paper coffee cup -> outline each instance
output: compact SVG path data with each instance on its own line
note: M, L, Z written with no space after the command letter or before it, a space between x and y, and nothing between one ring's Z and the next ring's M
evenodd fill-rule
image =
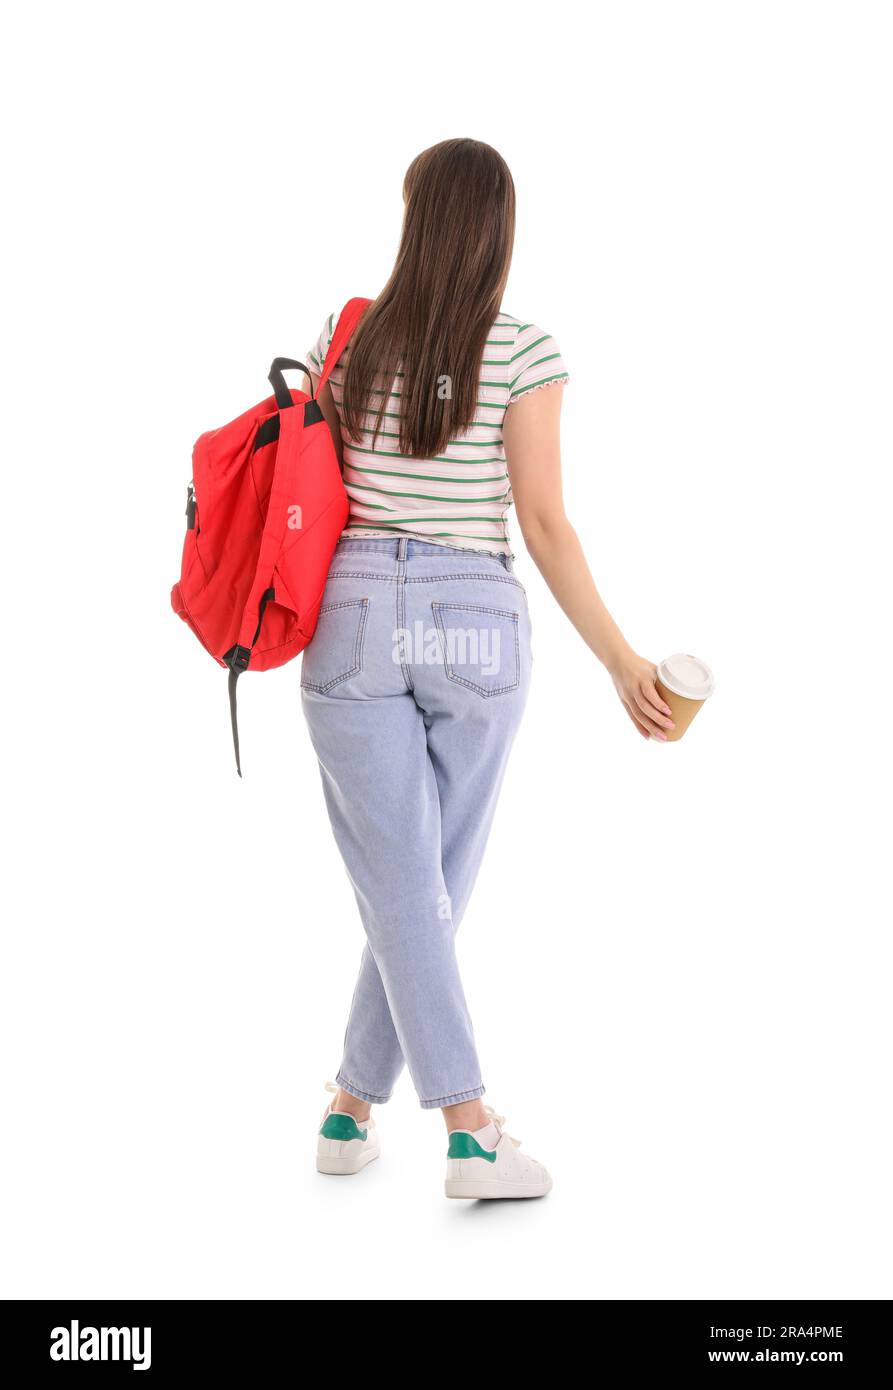
M714 692L714 677L706 663L693 655L679 653L664 659L658 664L656 683L659 693L671 709L675 728L671 730L664 730L668 741L675 741L681 738L705 701Z

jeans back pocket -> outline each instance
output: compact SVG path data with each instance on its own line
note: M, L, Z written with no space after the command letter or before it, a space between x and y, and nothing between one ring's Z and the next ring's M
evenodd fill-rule
M473 604L454 604L434 602L432 606L444 669L448 678L484 697L495 696L517 689L521 678L520 648L517 612Z
M324 693L362 671L363 647L369 600L364 598L330 603L321 608L314 637L304 652L301 677L302 688Z

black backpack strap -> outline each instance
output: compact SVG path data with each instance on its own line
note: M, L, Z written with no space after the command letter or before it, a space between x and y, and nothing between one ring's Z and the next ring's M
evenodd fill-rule
M242 672L248 668L253 647L259 637L265 608L268 602L275 599L275 590L270 588L261 596L258 622L251 647L235 645L222 657L229 669L228 692L233 742L238 776L242 776L240 761L240 753L237 710L237 681Z
M280 410L289 408L294 404L288 387L282 374L286 370L295 369L303 371L310 381L310 394L313 399L313 385L310 371L305 364L296 360L283 357L278 357L273 360L268 378L273 388L275 399Z

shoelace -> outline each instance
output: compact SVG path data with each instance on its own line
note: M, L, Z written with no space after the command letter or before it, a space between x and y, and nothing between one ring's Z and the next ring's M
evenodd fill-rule
M490 1120L499 1128L501 1133L505 1133L502 1128L505 1123L505 1117L497 1114L491 1106L485 1104L484 1109ZM505 1137L509 1139L513 1146L517 1147L521 1147L522 1141L506 1133Z

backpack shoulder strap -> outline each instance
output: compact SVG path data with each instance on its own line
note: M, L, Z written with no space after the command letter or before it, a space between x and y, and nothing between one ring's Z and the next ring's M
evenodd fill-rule
M252 651L260 636L264 613L268 601L276 601L273 577L289 518L289 505L298 492L295 485L304 425L304 407L294 404L289 392L289 407L279 409L280 430L266 515L253 582L243 609L237 642L220 658L230 671L228 684L232 731L237 770L241 778L240 752L238 731L236 685L240 674L249 667Z
M327 352L322 372L320 376L316 394L320 394L327 382L332 371L347 345L362 315L372 301L364 298L352 298L346 304L340 314L332 341Z

